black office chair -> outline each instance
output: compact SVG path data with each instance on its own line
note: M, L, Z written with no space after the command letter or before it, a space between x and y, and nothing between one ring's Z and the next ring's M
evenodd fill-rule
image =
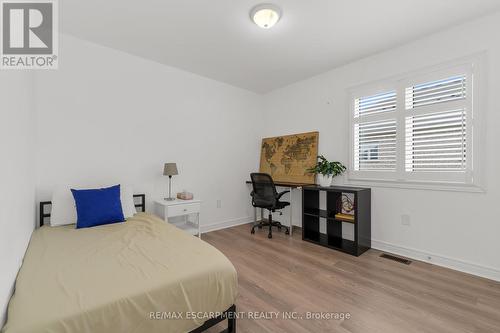
M253 191L251 193L253 206L258 208L267 209L269 212L268 222L260 221L252 226L251 233L255 234L255 227L261 228L267 226L269 226L268 238L272 238L272 227L276 227L280 230L285 227L285 233L289 235L289 228L276 221L272 221L272 215L276 210L280 210L289 205L291 203L278 200L285 194L291 191L285 191L278 193L272 178L269 174L263 173L251 173L251 178L253 187Z

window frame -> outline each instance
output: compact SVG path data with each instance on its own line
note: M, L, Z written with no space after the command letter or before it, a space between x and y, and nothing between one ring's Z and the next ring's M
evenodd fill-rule
M346 183L354 185L370 185L394 187L484 192L482 164L481 159L485 132L483 116L481 110L484 99L486 86L483 72L485 53L475 55L467 57L374 82L359 85L347 90L348 101L349 155L348 170ZM405 168L406 118L415 115L419 115L458 109L466 107L466 122L467 128L466 135L467 149L466 172L407 172ZM396 171L356 171L354 161L355 124L387 119L396 119ZM408 87L465 73L467 82L467 95L465 99L450 101L427 106L423 106L412 109L406 109L405 92ZM396 111L384 112L378 114L355 117L355 99L363 97L396 90Z

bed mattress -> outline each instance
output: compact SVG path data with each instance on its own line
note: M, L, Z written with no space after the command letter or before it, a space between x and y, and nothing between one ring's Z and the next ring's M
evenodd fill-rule
M234 267L228 259L214 247L149 214L140 213L123 223L76 230L74 225L58 227L43 226L34 232L17 279L14 294L9 304L7 322L2 332L6 333L49 332L90 332L94 333L127 332L187 332L201 325L215 312L222 312L234 304L237 293L237 275Z

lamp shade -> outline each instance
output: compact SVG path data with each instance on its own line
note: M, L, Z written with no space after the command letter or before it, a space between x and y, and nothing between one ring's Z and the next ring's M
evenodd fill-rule
M168 176L178 175L178 170L176 164L177 163L165 163L164 168L164 170L163 175Z

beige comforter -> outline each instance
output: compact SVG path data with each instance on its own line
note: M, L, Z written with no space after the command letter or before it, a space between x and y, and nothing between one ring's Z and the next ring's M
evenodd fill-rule
M34 232L16 283L16 289L9 305L7 323L2 332L8 333L45 332L55 333L62 332L122 333L129 332L187 332L199 326L208 319L204 313L224 311L234 303L237 292L237 278L235 268L224 255L212 246L174 227L151 215L141 213L124 223L77 230L72 226L54 227L44 226Z

